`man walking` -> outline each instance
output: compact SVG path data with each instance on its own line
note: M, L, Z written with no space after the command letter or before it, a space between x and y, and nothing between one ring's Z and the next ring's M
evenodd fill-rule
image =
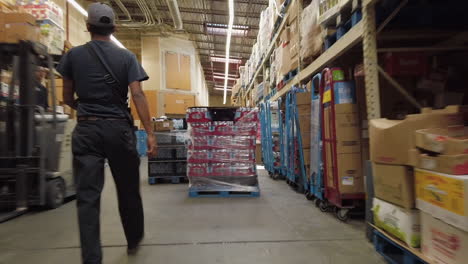
M102 263L102 253L100 239L100 197L104 182L104 163L107 158L116 185L120 215L128 245L128 254L135 253L144 235L144 225L143 210L139 186L139 157L136 150L136 141L131 117L126 104L129 86L136 109L148 135L148 156L156 155L156 141L153 134L147 102L140 83L149 78L137 60L135 55L125 49L120 48L111 41L110 37L115 30L114 13L110 7L101 3L94 3L89 6L87 24L92 40L84 45L73 48L63 57L58 68L64 79L63 95L65 103L77 109L78 123L73 134L72 145L74 160L74 173L77 185L77 202L82 258L84 264Z

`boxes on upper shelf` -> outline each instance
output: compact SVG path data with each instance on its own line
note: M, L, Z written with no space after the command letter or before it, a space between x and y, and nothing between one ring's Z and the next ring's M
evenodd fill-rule
M458 126L463 124L463 116L465 109L459 106L449 106L444 109L438 110L423 109L421 114L408 115L404 120L375 119L370 121L370 144L371 160L375 162L388 164L401 165L412 165L410 155L410 150L415 148L414 132L421 129L432 128Z
M9 43L16 43L22 40L37 41L39 34L39 29L36 24L35 18L31 15L27 13L6 13L0 12L0 42Z
M421 217L422 240L421 243L422 253L427 257L435 264L465 264L468 259L468 232L456 228L440 220L433 217L429 214L422 212Z
M421 169L415 169L416 199L416 207L421 210L448 223L466 231L468 231L468 175L461 176L445 174Z
M374 163L372 165L372 170L374 185L374 191L376 197L407 209L415 208L414 177L412 167L399 165L393 165Z
M417 130L415 133L415 143L417 147L427 151L448 155L464 154L468 154L468 127L456 126L457 127L437 128Z
M420 212L417 210L410 210L399 207L390 203L388 203L377 198L374 198L373 203L374 222L376 226L384 230L412 247L416 248L420 246L421 239L420 226Z

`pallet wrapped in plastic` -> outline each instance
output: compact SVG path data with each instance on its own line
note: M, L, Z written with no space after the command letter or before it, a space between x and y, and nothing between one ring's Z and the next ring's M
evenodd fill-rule
M318 23L319 7L319 0L313 0L302 12L301 18L300 29L300 35L301 39L300 46L300 56L305 59L318 56L322 49L323 40L321 36L321 32L322 32L320 24Z
M188 135L187 130L172 130L170 131L162 131L154 132L158 146L157 155L148 159L148 176L150 181L153 178L168 178L177 176L178 177L186 175L187 167L187 147ZM145 140L140 144L146 144L146 139Z
M195 108L190 108L187 113L188 131L188 137L187 146L188 150L187 161L187 175L190 183L189 190L248 192L258 191L258 184L255 153L258 116L256 109L244 108L218 108L199 107Z

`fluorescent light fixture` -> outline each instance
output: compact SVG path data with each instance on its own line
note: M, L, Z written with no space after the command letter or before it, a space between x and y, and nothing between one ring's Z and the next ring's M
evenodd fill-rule
M76 10L86 17L88 17L88 14L86 10L79 4L74 0L67 0L67 2L71 4ZM118 40L112 35L111 34L111 39L115 44L121 48L125 48L125 46Z
M227 35L228 31L228 25L226 24L210 23L206 23L205 26L206 29L206 33L214 35ZM246 36L248 32L249 28L249 26L243 25L233 25L231 33L235 36Z
M212 62L220 62L225 63L227 61L226 58L222 57L215 57L211 56L210 58ZM237 59L231 58L229 59L229 63L237 64L241 64L242 60L241 59Z
M213 78L218 79L223 79L227 78L229 80L237 80L237 78L228 77L224 76L221 76L213 75Z
M224 88L219 87L215 87L214 90L219 90L224 91ZM232 91L232 89L227 89L227 91Z
M223 104L226 104L227 96L228 77L229 71L230 55L230 51L231 37L233 25L234 17L234 1L232 0L228 0L229 18L228 29L226 43L226 55L225 70L224 91L223 100Z

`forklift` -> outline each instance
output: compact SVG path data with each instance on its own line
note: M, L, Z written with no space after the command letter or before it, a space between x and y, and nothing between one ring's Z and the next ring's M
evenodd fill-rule
M6 79L2 77L0 103L0 223L25 213L32 207L47 208L59 208L67 198L74 195L76 191L73 178L71 145L72 135L76 122L67 115L57 113L55 81L55 74L54 59L47 51L47 47L38 43L26 41L22 41L16 44L0 43L0 69L3 73L7 71L11 73L10 83L3 83ZM52 105L49 112L36 104L36 87L35 72L39 66L49 68L49 84L48 91L52 98Z

